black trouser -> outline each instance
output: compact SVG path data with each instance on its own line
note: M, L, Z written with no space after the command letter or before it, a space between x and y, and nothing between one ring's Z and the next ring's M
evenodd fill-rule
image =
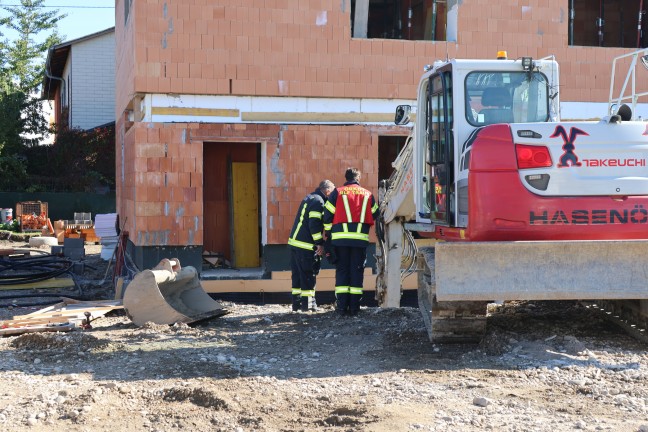
M292 307L294 311L308 308L308 300L315 297L316 276L315 267L315 258L314 251L294 247L290 247L291 251L292 290Z
M336 285L335 290L337 301L337 311L343 313L347 311L354 315L359 311L363 290L364 269L366 261L366 247L335 246L337 258L336 267Z

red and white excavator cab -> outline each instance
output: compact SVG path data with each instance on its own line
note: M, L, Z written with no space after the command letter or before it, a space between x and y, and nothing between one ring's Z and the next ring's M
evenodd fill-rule
M419 84L414 132L416 145L413 156L415 185L420 184L414 192L416 207L416 222L446 226L468 227L468 212L463 211L468 198L466 194L469 168L471 135L477 130L486 126L499 123L556 121L558 117L558 64L551 58L536 60L527 57L514 60L505 59L505 53L499 52L497 60L472 60L454 59L436 63L424 73ZM400 112L411 111L406 107L399 107Z
M601 121L560 123L558 88L558 64L551 58L536 60L526 57L509 61L501 52L496 60L453 60L438 62L423 75L419 85L416 122L413 134L413 194L416 210L413 218L418 224L416 231L449 240L518 240L642 238L639 227L632 227L630 215L636 205L643 205L648 191L648 168L646 164L646 123L622 121L620 116L606 116ZM611 225L626 225L604 232L590 227L604 222ZM410 109L400 106L396 113L406 117Z

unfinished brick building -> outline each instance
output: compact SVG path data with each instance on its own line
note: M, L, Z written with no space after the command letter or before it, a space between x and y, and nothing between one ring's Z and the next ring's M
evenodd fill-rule
M561 66L563 118L591 118L606 114L611 59L647 42L645 35L636 32L639 1L610 1L604 29L591 25L601 12L585 0L530 0L522 3L499 0L413 0L409 1L329 0L116 0L117 95L117 207L123 227L129 234L129 247L137 265L146 269L163 257L179 256L184 263L200 266L203 250L221 254L236 267L262 268L266 271L287 270L287 238L299 201L324 177L341 184L345 167L355 166L363 170L363 185L376 192L379 179L386 178L408 130L391 124L395 105L412 102L423 67L440 58L493 58L499 50L507 50L510 58L555 56Z

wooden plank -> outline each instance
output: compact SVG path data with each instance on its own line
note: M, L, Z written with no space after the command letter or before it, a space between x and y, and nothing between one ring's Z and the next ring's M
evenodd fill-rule
M256 280L201 280L202 289L208 293L228 293L232 292L237 293L283 292L290 293L290 280L274 279L258 279ZM316 291L335 291L335 277L323 277L320 275L317 279ZM375 279L375 275L365 275L364 280L364 289L374 291L376 286Z
M367 122L388 123L393 123L394 119L394 113L348 113L304 112L244 112L242 115L242 121L260 121L293 122L320 122L351 123L363 123Z
M39 326L30 326L18 328L12 328L0 329L0 336L7 336L23 334L27 333L46 332L65 332L73 330L75 327L72 323L67 325L63 325L49 326L45 325Z
M118 306L92 307L75 308L46 312L35 315L29 315L17 316L13 318L25 319L29 317L34 318L43 317L58 317L77 318L81 319L85 318L85 312L90 312L93 317L101 316L113 310L123 309L122 305ZM98 313L101 315L96 315Z
M70 303L72 304L62 303L25 315L14 316L14 319L25 319L41 317L60 317L64 316L68 317L72 317L76 316L80 318L84 318L84 313L89 312L92 314L100 313L102 315L112 310L123 309L123 305L121 304L121 300L106 300L104 301L86 302Z
M272 271L271 274L271 279L276 280L291 280L291 271ZM335 278L335 269L321 269L317 279L324 278ZM365 277L373 274L371 267L366 267L364 271Z
M124 278L122 277L118 277L116 282L115 289L115 300L119 300L123 299Z
M35 289L66 288L75 286L73 279L67 278L53 278L42 281L36 282L30 282L22 284L1 285L0 290L10 290L31 289Z
M180 107L152 107L151 110L152 115L171 115L194 116L224 117L239 117L240 113L239 109L222 109L202 108Z
M14 319L10 320L0 321L0 328L12 328L28 326L32 325L39 325L53 323L65 323L69 322L69 319L65 317L35 318L23 319L14 317Z

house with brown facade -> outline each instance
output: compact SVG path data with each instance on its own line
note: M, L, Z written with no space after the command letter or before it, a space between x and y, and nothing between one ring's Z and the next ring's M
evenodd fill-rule
M344 169L352 165L363 171L362 185L377 193L379 180L388 177L394 160L410 129L392 124L396 105L413 102L424 66L444 58L492 58L505 49L509 58L555 56L561 67L560 101L563 118L597 118L606 114L612 58L648 44L646 34L637 31L640 1L606 1L606 10L584 0L510 2L501 0L185 0L116 0L116 93L117 209L123 229L127 231L129 252L140 269L152 267L163 257L178 256L183 264L201 265L203 252L221 256L237 268L262 268L265 274L288 270L287 238L301 199L325 178L342 185ZM604 12L604 26L594 25Z

